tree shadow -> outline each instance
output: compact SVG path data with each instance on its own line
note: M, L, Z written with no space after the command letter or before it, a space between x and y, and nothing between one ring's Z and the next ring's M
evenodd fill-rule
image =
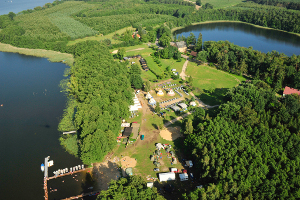
M156 129L158 129L158 126L156 124L152 123L152 126Z
M228 88L217 88L212 91L212 92L208 90L202 90L205 92L200 95L201 96L197 95L198 98L206 104L211 105L209 106L219 105L226 102L227 99L226 96L225 96L228 91Z

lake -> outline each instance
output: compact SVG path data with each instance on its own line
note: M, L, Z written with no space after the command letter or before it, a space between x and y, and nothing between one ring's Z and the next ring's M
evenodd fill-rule
M18 13L18 12L29 9L33 9L34 7L41 6L45 5L47 3L51 3L55 0L0 0L0 15L7 14L10 12Z
M240 46L247 47L252 46L254 50L258 50L266 53L275 50L281 53L283 53L289 56L293 54L298 55L300 54L300 37L296 35L280 31L268 29L260 28L247 24L243 23L225 22L220 23L211 23L189 26L174 32L175 35L183 35L187 38L191 32L195 34L196 38L198 38L199 33L202 32L202 41L213 41L226 40Z
M66 77L63 76L66 65L61 63L51 63L47 59L11 53L0 52L0 105L3 104L0 108L0 146L1 150L0 169L0 189L1 199L5 200L38 199L44 199L43 182L43 174L40 169L40 166L46 156L50 156L50 160L54 160L54 166L50 167L49 176L53 176L53 171L63 168L75 166L82 163L79 159L67 153L60 145L58 139L61 133L57 131L59 120L63 113L67 99L65 95L60 92L59 82ZM79 174L77 182L71 177L48 181L49 186L58 190L57 192L49 193L49 199L59 199L80 194L81 190L81 183L85 181L85 174Z

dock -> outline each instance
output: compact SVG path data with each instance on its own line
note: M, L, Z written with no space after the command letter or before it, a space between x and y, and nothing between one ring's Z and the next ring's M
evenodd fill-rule
M98 193L100 193L100 190L99 190L97 191L96 191L85 193L75 196L74 196L67 198L61 200L68 200L77 199L85 196L92 195Z
M48 177L47 180L49 180L61 177L68 175L70 175L81 172L87 170L91 170L94 168L85 168L83 169L71 172L66 173L59 175L55 176L57 175L51 176L53 177Z

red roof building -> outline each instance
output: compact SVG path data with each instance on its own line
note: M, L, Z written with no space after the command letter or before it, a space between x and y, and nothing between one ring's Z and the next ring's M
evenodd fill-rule
M197 52L193 51L192 51L190 55L195 56L193 57L197 57Z
M140 38L140 35L138 34L136 34L137 37ZM135 37L135 34L133 34L132 37L133 39Z
M283 96L292 94L296 94L300 95L300 91L296 89L288 87L289 86L286 86L283 93Z

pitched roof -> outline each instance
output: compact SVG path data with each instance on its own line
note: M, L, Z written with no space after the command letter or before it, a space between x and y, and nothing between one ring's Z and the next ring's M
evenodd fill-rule
M285 95L293 94L297 94L300 95L300 91L296 89L288 87L289 86L286 86L283 93Z
M179 41L181 42L176 42L177 49L178 48L182 48L186 47L186 42L184 41Z
M132 132L133 132L133 128L132 127L128 127L124 129L123 136L125 137L129 137Z
M197 56L197 52L193 51L191 53L192 56L196 57Z

